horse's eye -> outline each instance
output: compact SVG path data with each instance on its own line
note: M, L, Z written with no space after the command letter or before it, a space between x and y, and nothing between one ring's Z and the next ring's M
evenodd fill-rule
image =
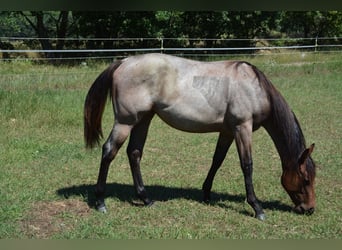
M304 184L305 186L310 185L310 180L304 180Z

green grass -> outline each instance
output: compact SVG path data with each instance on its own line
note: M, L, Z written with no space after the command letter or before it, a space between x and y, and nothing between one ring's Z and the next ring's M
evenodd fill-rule
M167 238L192 239L242 238L271 239L275 238L298 239L319 238L340 239L342 234L342 206L341 159L342 145L341 141L342 127L341 113L342 101L342 61L339 54L309 54L304 57L300 53L287 55L271 55L245 59L257 65L272 81L283 94L299 119L308 144L317 143L312 157L319 166L316 179L317 211L311 216L301 216L290 212L292 203L280 184L281 168L279 158L271 140L262 128L253 135L254 183L257 196L262 201L267 217L265 223L252 218L253 211L245 201L244 185L235 146L231 147L228 155L214 182L212 203L208 205L201 203L201 187L210 165L218 134L190 134L174 130L155 118L152 123L146 144L142 167L143 178L150 196L158 202L150 208L132 205L135 201L131 175L124 147L111 166L108 178L107 214L100 214L88 206L94 198L93 189L97 178L101 148L90 151L84 149L82 115L84 98L93 80L105 68L106 64L94 64L87 67L76 66L72 67L36 65L26 62L0 63L0 205L0 238L108 238L112 239L141 238ZM111 108L108 104L104 117L105 137L112 126L113 116Z

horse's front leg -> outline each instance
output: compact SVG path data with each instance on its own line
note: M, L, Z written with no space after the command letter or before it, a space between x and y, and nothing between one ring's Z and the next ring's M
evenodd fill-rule
M246 122L242 124L235 127L235 138L239 156L240 160L241 167L243 172L246 191L247 201L251 206L255 212L255 217L258 219L263 220L265 219L265 215L262 208L255 195L252 177L253 171L253 165L251 148L252 138L252 121Z

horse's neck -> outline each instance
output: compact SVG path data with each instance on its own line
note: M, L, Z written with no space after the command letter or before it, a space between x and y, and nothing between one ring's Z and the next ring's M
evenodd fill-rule
M295 165L301 152L300 152L304 147L304 143L302 137L301 131L299 126L296 122L293 124L288 124L291 126L284 126L284 124L280 124L280 121L276 122L273 120L270 121L264 126L267 131L271 137L274 143L280 157L282 164L283 169L287 169L291 166Z

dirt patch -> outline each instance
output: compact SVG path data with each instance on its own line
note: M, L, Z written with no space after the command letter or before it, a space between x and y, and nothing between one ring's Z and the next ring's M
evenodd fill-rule
M74 228L79 220L83 219L89 215L91 211L88 205L84 202L78 200L72 199L61 201L38 202L33 205L31 209L28 213L26 217L21 222L21 227L25 235L30 238L34 238L45 239L49 238L53 235L63 231L68 231Z

